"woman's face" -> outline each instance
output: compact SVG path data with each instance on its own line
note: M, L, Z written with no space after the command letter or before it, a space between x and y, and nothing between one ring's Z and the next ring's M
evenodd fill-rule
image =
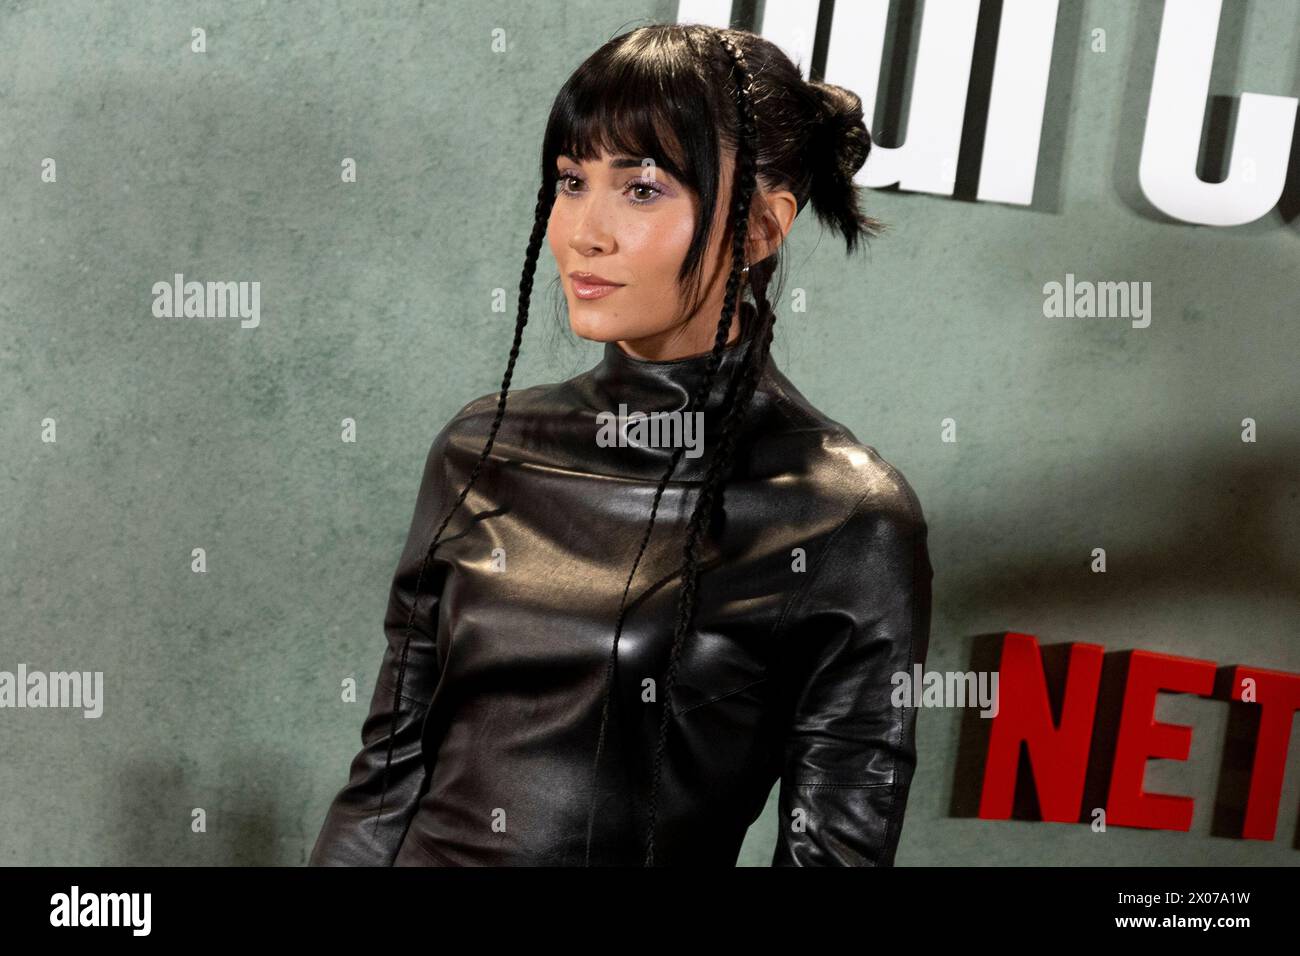
M722 237L730 205L731 162L724 156L720 199L704 264L704 299L700 309L683 323L679 317L683 305L676 278L692 238L699 198L664 170L630 157L605 155L582 164L562 155L557 159L558 188L546 232L566 296L571 327L577 336L600 342L617 341L629 355L659 361L703 353L713 348L730 266L730 248L722 249ZM739 337L739 318L733 320L729 342Z

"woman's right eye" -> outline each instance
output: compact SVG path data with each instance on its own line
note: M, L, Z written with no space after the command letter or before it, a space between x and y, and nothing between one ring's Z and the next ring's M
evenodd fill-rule
M581 178L575 175L568 173L564 173L559 175L557 182L557 193L564 195L573 195L573 191L566 187L567 182L574 181L578 183L582 182Z

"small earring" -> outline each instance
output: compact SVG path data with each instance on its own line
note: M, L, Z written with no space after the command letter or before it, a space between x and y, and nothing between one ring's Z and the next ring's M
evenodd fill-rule
M742 275L747 276L749 272L750 267L747 265L742 268L741 273Z

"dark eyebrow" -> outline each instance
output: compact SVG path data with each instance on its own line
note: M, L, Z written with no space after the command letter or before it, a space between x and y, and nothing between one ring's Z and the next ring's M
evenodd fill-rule
M609 166L614 169L618 169L631 168L638 169L642 167L644 161L628 156L621 156L610 159ZM557 159L561 158L565 154L560 154ZM656 168L662 168L656 163Z

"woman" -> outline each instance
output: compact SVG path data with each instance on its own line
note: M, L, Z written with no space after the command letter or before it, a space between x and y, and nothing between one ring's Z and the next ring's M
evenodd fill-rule
M915 764L915 713L892 702L892 677L923 661L929 639L931 570L921 507L899 471L807 401L768 358L776 315L766 295L786 232L806 202L845 237L850 253L880 225L860 212L852 178L871 148L858 97L843 88L805 81L779 49L752 33L693 25L651 25L612 39L577 69L556 97L543 143L542 182L522 279L514 340L501 389L463 406L432 444L385 621L388 643L349 781L333 802L311 856L311 865L734 865L744 836L779 779L780 821L772 865L891 865ZM600 364L567 382L509 392L543 234L557 261L575 333L606 344Z

